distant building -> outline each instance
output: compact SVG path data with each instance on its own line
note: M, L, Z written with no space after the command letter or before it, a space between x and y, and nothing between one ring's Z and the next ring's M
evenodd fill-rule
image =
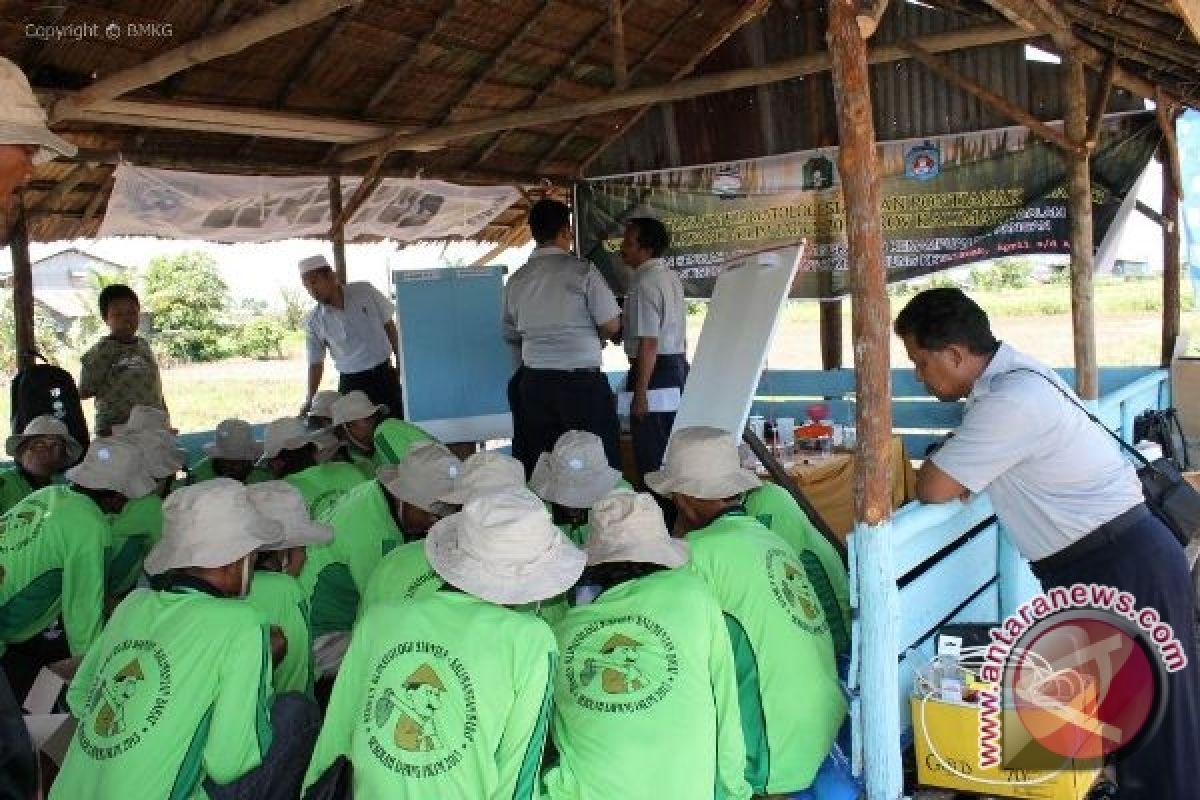
M31 267L35 302L61 332L67 331L75 321L98 312L92 305L95 301L95 275L114 276L118 281L128 283L134 279L133 268L97 257L75 248L70 248L32 263ZM0 282L6 287L12 286L12 271L0 272Z

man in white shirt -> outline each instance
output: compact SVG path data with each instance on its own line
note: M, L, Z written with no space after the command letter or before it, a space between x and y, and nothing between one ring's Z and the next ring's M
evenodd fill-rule
M627 221L621 248L623 262L635 271L625 300L623 342L630 365L625 389L632 393L630 420L632 443L639 474L643 475L660 469L675 417L675 410L651 410L649 400L651 391L683 390L689 368L686 358L686 303L681 278L662 260L670 244L669 232L660 220L641 216Z
M1107 586L1132 594L1138 608L1151 608L1172 628L1188 660L1188 666L1166 676L1165 712L1159 725L1132 751L1118 753L1117 767L1121 798L1143 800L1195 796L1192 767L1200 742L1200 665L1197 661L1194 593L1183 551L1171 532L1146 508L1136 473L1112 439L1073 404L1078 399L1051 369L995 339L985 312L959 289L932 289L916 295L897 316L895 326L923 384L941 401L966 400L965 416L955 435L928 458L918 472L917 493L923 503L939 503L986 490L999 519L1020 552L1029 559L1045 590L1082 583Z
M528 222L537 246L527 263L510 278L504 290L503 335L513 352L515 366L520 370L515 385L514 426L521 445L518 455L529 477L541 453L550 452L561 435L570 430L590 431L602 440L610 466L620 469L619 430L615 397L601 368L601 355L605 340L615 340L620 332L620 309L613 294L595 266L569 253L572 241L569 207L548 197L533 205Z
M356 389L364 392L373 403L386 406L390 416L403 419L403 402L397 371L391 361L393 355L398 356L398 335L392 302L368 282L340 283L333 269L323 255L315 255L299 261L299 270L304 286L317 305L304 319L308 365L307 395L299 416L306 415L323 377L325 353L329 351L340 374L337 390L343 395Z

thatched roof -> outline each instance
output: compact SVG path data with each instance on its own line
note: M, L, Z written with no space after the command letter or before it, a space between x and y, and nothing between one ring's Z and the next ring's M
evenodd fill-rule
M824 0L775 0L764 19L768 0L623 0L620 33L614 36L609 0L295 0L95 0L88 2L7 4L0 12L0 49L22 65L55 118L55 128L85 148L77 164L61 160L39 168L27 197L33 239L48 240L94 235L102 217L118 153L131 163L215 172L274 174L366 173L374 157L345 160L386 135L435 131L472 120L602 98L619 91L618 48L624 55L629 88L652 87L728 68L718 51L725 39L746 24L771 25L771 15L815 14ZM516 244L524 239L524 213L544 177L563 187L642 114L645 103L546 123L517 120L517 127L432 143L405 142L383 162L383 175L421 175L464 183L510 183L523 187L526 197L478 238ZM1195 105L1200 49L1179 8L1200 6L1198 0L1158 3L1141 0L996 0L992 5L1057 9L1068 16L1076 37L1099 53L1117 55L1123 75L1162 87L1177 99ZM978 0L924 0L928 4L982 25L1005 20ZM218 56L202 52L239 31L252 38L261 19L282 27L281 31ZM165 77L154 77L156 64L176 56L186 60ZM803 55L806 46L797 42L789 53L770 53L771 61ZM309 14L303 23L279 20L299 10ZM180 52L195 41L202 51Z

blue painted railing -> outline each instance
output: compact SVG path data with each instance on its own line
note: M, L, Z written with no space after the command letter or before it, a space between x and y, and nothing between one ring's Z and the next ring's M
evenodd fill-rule
M897 800L903 796L902 753L911 741L910 698L915 670L935 654L937 630L951 622L994 623L1004 619L1039 590L1039 584L995 517L988 497L982 494L966 504L956 502L933 506L911 503L898 511L890 523L870 528L859 525L850 539L851 595L854 617L850 680L854 770L864 779L869 800ZM1131 440L1133 418L1143 410L1166 407L1170 401L1169 374L1164 370L1149 368L1119 372L1108 370L1100 383L1105 392L1096 405L1098 417L1127 440ZM1122 386L1113 379L1118 375L1130 380Z

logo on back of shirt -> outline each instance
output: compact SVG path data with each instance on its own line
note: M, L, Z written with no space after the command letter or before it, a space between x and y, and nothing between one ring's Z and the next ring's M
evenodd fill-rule
M95 760L108 760L133 749L146 739L150 731L162 719L172 692L172 673L165 651L157 644L148 640L125 640L113 648L102 664L85 702L85 709L78 731L81 747L88 756Z
M316 496L311 503L309 509L311 518L315 520L324 519L341 498L347 492L343 489L331 489L323 492Z
M826 634L829 630L827 621L817 595L810 583L804 569L796 560L793 554L777 548L768 551L766 557L767 572L772 591L778 603L788 612L795 624L804 630L815 635Z
M0 517L0 553L10 553L22 550L39 536L48 509L44 503L38 500L30 499Z
M441 586L441 578L431 569L430 569L408 584L403 593L404 599L411 600L425 593L428 586L428 591L434 591Z
M405 777L430 778L450 772L461 763L477 734L478 724L475 691L466 667L444 647L427 641L410 641L397 644L382 655L371 671L362 720L367 730L369 749L381 765Z
M628 713L646 710L660 701L670 692L679 672L678 658L674 643L662 626L644 616L633 615L593 622L578 631L565 650L563 668L570 694L582 708L605 713Z

